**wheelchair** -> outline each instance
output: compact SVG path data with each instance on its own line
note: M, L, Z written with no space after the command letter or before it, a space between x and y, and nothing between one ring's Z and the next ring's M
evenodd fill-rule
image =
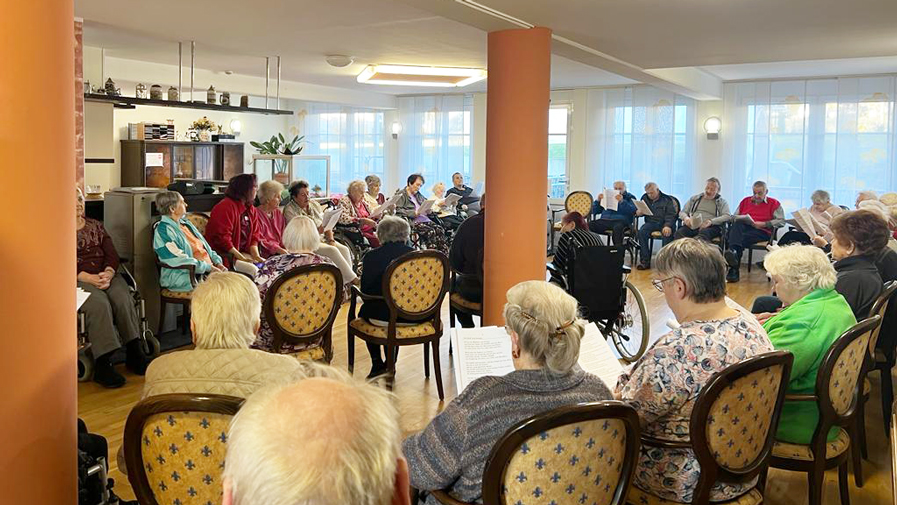
M547 264L552 277L563 282L565 290L578 301L584 318L595 323L606 339L610 340L624 361L631 363L639 359L646 350L650 334L650 324L644 299L637 287L627 279L632 269L624 264L625 246L587 246L575 249L565 272L561 272L552 264Z
M333 230L333 236L335 241L347 247L351 253L353 262L352 268L360 278L362 271L362 260L364 255L372 248L366 237L361 233L356 225L345 225L337 224Z
M124 265L124 259L117 272L124 279L129 288L140 324L140 332L138 337L141 341L143 351L149 359L159 355L161 351L160 341L149 328L147 323L144 300L138 291L136 281L133 276ZM90 351L90 345L87 332L86 315L79 310L77 315L78 319L77 337L78 341L78 381L83 382L91 380L94 368L94 357Z

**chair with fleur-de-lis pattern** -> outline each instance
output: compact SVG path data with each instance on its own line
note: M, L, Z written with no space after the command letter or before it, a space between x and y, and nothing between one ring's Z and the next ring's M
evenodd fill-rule
M849 505L848 463L851 441L847 430L852 424L857 413L862 386L860 378L867 363L866 358L872 333L880 323L882 317L875 315L856 324L843 333L827 351L817 372L815 394L786 394L786 401L805 402L815 402L819 412L819 419L809 444L796 444L775 441L771 467L808 473L809 505L818 505L822 503L822 493L825 470L838 467L841 505ZM836 431L836 439L829 441L828 436L833 427Z
M229 425L245 399L222 395L179 393L151 396L141 401L131 410L126 422L123 443L129 480L138 502L144 505L204 505L221 503L222 491L221 476L223 472Z
M298 359L323 360L329 363L332 358L332 328L343 299L343 282L340 270L335 265L322 263L295 267L279 275L267 291L264 302L263 312L273 335L273 352L279 352L283 344L321 343L299 353Z
M700 466L700 475L693 494L692 504L709 504L712 488L717 484L745 484L758 480L757 485L744 494L728 501L714 502L725 505L754 505L762 503L766 472L769 462L793 362L793 355L786 351L772 351L734 364L715 374L701 390L695 403L689 423L689 441L672 441L643 436L641 441L644 446L671 449L692 449ZM652 495L633 486L626 501L633 505L671 505L677 503Z
M593 197L590 192L578 190L570 193L565 197L564 208L565 213L576 212L580 213L586 221L590 220L593 201ZM560 222L557 222L553 224L554 230L558 230L562 227Z
M434 249L408 252L392 261L386 270L382 282L382 296L375 296L362 293L357 287L352 286L347 323L348 353L348 370L354 372L354 340L356 336L370 344L386 346L388 383L390 387L395 374L395 352L399 346L422 344L432 346L433 362L439 399L444 399L439 352L439 340L443 332L440 311L449 286L449 269L447 256ZM364 301L383 300L389 309L390 317L387 326L380 326L356 316L356 306L358 297ZM424 353L425 376L429 378L429 356ZM400 318L413 323L399 325L396 321Z

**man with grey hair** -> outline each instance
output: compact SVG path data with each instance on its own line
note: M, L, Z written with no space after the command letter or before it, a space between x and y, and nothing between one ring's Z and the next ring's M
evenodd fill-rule
M608 209L602 206L603 192L599 194L597 199L593 203L591 213L600 215L599 219L594 220L589 223L589 229L595 233L602 234L610 231L612 235L612 241L614 245L622 245L625 230L633 225L636 209L634 202L635 196L628 192L625 181L619 180L613 183L613 189L618 192L614 197L617 202L617 210Z
M651 255L649 248L653 232L660 232L663 247L672 242L679 210L679 203L674 197L662 193L656 183L650 182L645 185L645 193L641 198L651 211L652 215L643 216L645 220L638 232L638 239L640 248L639 261L637 270L650 269ZM636 216L642 215L640 211L636 211Z
M308 378L288 384L268 387L253 394L242 407L231 424L223 479L223 505L291 505L304 504L327 505L411 505L408 466L400 451L400 430L397 410L388 392L378 386L354 380L345 373L326 366L311 366Z
M727 282L738 282L740 278L739 267L744 249L757 243L770 240L775 229L784 223L784 212L779 201L768 196L768 187L764 181L756 181L752 186L752 196L746 197L740 202L728 234L728 249L724 255L728 265ZM749 216L750 220L741 220L740 216Z
M714 239L722 236L722 225L731 219L729 206L726 200L720 196L721 183L715 176L707 179L704 191L690 198L680 211L679 216L684 226L680 227L674 235L674 239L679 239L685 237L694 237L709 242Z

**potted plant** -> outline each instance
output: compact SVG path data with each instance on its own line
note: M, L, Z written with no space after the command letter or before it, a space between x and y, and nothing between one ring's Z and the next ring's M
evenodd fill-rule
M200 119L196 120L191 124L190 128L198 132L199 133L198 137L200 141L207 142L211 141L210 132L213 130L217 130L218 126L212 121L205 116Z
M286 142L285 137L281 134L271 136L270 140L263 142L250 141L250 144L258 150L259 154L268 155L283 155L290 156L300 154L303 148L304 136L295 136L290 142ZM274 160L274 173L273 178L286 186L289 182L288 164L287 160Z

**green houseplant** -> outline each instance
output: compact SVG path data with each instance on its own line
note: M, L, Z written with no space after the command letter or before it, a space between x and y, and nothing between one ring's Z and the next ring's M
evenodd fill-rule
M259 154L268 155L285 155L290 156L300 154L303 148L304 140L304 136L296 136L288 143L282 133L277 135L272 135L270 140L262 142L250 141L250 145L257 149ZM286 160L274 160L274 179L285 185L289 182L289 175L287 172L289 165Z

